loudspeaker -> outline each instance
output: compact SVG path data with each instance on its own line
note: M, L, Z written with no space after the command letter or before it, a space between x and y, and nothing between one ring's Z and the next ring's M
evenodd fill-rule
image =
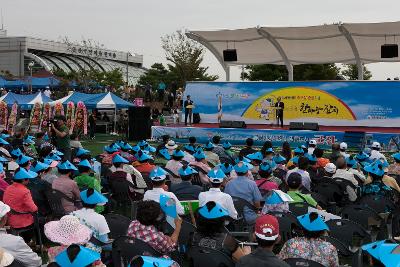
M381 46L381 58L391 58L398 57L398 45L396 44L385 44Z
M319 131L319 127L318 123L300 122L290 122L289 126L289 130L306 130Z
M224 61L229 62L237 61L237 53L236 49L225 49L227 50L223 50L223 57Z
M151 128L152 124L151 117L151 112L150 107L132 107L134 108L129 108L128 115L129 113L129 130L128 139L131 141L137 141L151 138Z
M245 128L247 127L245 122L243 121L221 121L219 125L219 128Z
M193 113L193 123L196 124L200 123L201 120L200 115L199 113Z

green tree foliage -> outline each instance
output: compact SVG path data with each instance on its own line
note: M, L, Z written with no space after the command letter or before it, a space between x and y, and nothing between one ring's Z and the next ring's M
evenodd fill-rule
M341 69L341 75L347 80L357 80L358 78L358 72L357 65L355 64L345 64L343 67L342 71ZM369 80L372 78L372 74L363 63L363 80Z
M116 69L111 71L102 71L93 69L87 70L83 70L67 72L61 69L55 69L53 72L54 75L61 78L61 82L62 86L68 87L70 82L74 81L80 86L88 87L100 85L101 86L109 86L113 88L117 88L124 85L123 75L120 69Z
M333 80L337 79L340 73L340 69L334 64L304 64L300 65L294 65L294 80L298 81L319 80ZM274 81L276 80L281 81L288 80L288 74L285 66L265 64L263 65L250 65L245 67L246 71L244 75L245 79L252 81Z
M147 70L146 74L142 75L139 79L138 84L142 86L144 86L148 84L152 86L152 88L157 88L158 84L162 81L163 81L167 84L168 84L173 81L172 80L172 73L168 70L166 69L162 63L154 63L151 67L151 68Z

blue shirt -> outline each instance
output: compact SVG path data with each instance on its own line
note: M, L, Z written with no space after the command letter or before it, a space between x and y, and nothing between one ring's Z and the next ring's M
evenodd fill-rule
M224 192L234 197L238 197L243 199L251 203L258 202L262 200L261 194L255 182L246 177L242 176L238 176L238 177L230 181L226 186ZM244 217L248 223L254 223L258 215L253 211L245 207L244 210Z
M165 90L166 88L166 84L162 82L158 84L158 90Z

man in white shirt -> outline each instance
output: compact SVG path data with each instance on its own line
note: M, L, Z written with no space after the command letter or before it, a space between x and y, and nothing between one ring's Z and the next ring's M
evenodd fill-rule
M7 220L7 214L10 210L9 206L0 201L0 247L8 252L17 260L21 262L24 266L29 267L36 267L41 266L42 262L41 258L34 252L32 250L25 242L23 238L19 236L13 235L7 233L5 227Z
M350 156L347 152L346 154L346 151L348 147L347 143L343 142L341 143L340 144L340 154L344 157L346 158Z
M211 188L206 192L201 192L199 195L199 205L200 207L204 206L207 202L212 201L216 202L228 211L230 218L237 219L238 214L234 206L232 197L228 194L221 192L221 189L220 189L226 175L218 167L217 169L211 170L208 174L209 179L211 184Z
M373 161L383 159L385 161L387 161L385 155L384 155L380 152L381 146L379 142L373 142L371 146L371 154L369 159Z
M348 172L352 173L355 177L355 178L357 177L363 181L364 183L366 179L366 178L364 174L360 171L356 169L359 168L360 165L357 162L351 155L350 157L346 158L346 162L348 170Z
M317 145L317 144L316 140L313 139L309 141L308 150L308 154L313 155L313 153Z
M162 195L166 195L174 200L176 204L176 210L179 215L184 215L184 209L183 207L174 193L166 191L167 187L165 183L166 177L166 171L165 171L159 167L156 167L150 174L150 179L152 180L153 188L154 189L146 191L144 195L143 200L152 200L158 202L156 203L160 203L160 196Z

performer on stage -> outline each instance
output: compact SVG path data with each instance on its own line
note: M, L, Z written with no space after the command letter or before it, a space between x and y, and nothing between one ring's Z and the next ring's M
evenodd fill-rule
M185 125L187 125L187 120L189 116L189 127L192 123L192 116L193 104L194 104L192 100L191 99L190 95L188 95L187 98L188 99L184 101L185 115Z
M279 122L280 120L280 125L283 129L283 118L284 104L285 103L281 102L281 97L279 97L278 96L277 101L275 104L276 112L277 126L279 126Z

